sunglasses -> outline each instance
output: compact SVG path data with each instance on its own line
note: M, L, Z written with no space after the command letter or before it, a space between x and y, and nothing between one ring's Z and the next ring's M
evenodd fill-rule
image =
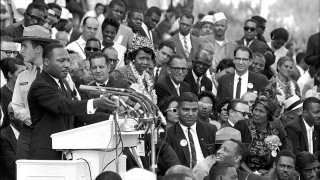
M201 66L201 65L206 68L210 67L211 65L212 64L208 64L195 60L191 61L197 66Z
M250 58L244 58L234 57L234 59L236 62L240 62L241 61L246 62L250 61Z
M95 47L85 47L85 50L88 51L98 52L100 49Z
M251 30L249 31L254 32L256 29L257 28L245 26L244 29L246 31L248 31Z
M184 73L186 73L188 70L188 68L182 67L170 67L171 69L177 73L181 71L180 70Z
M20 53L18 51L4 50L0 50L0 51L5 52L5 53L8 57L11 56L12 53L15 57L16 56Z
M45 19L43 19L39 17L33 15L28 12L26 12L26 16L27 14L34 22L35 20L37 24L41 25L45 24Z
M175 113L177 112L177 108L168 108L168 110L167 108L165 112L171 111Z

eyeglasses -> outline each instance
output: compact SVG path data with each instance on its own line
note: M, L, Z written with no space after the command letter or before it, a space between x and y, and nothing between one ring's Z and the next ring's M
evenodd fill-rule
M214 106L212 104L206 103L200 101L199 100L198 105L204 108L211 108Z
M254 32L256 29L257 28L245 26L244 29L246 31L251 30L249 31Z
M171 69L177 73L180 72L181 69L182 73L186 73L188 70L188 68L182 67L170 67Z
M250 58L246 58L234 57L234 60L238 62L243 61L243 62L247 62L251 60Z
M113 64L117 64L119 61L119 59L114 59L108 58L110 62L111 61Z
M91 51L96 52L100 50L99 48L93 47L85 47L86 52L87 51Z
M16 56L20 53L18 51L4 50L0 50L0 51L5 52L5 53L8 57L11 56L12 53L15 57Z
M263 30L265 30L266 27L264 26L258 26Z
M28 12L25 13L34 21L36 21L37 24L41 25L45 24L45 19L43 19L39 17L33 15Z
M201 66L201 64L204 68L208 68L212 65L210 64L205 63L195 60L191 61L197 66Z
M252 113L239 111L235 109L232 109L232 110L240 113L244 116L242 117L248 116L248 118L251 114Z
M165 112L171 111L175 113L177 112L177 108L168 108L168 110L167 108Z

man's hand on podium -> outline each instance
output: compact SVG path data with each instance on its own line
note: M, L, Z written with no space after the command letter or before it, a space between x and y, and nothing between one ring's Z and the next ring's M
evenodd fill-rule
M100 108L109 110L113 111L119 108L117 104L115 104L117 103L111 100L106 96L102 96L99 98L97 98L93 100L93 107L96 108Z

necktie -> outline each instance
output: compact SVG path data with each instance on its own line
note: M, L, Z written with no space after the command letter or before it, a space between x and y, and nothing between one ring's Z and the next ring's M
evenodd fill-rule
M188 131L189 145L191 150L190 155L190 167L191 169L196 165L197 161L196 155L196 151L195 149L193 137L190 131L190 127L188 127Z
M60 86L61 90L63 96L68 97L67 92L66 90L63 82L62 79L59 79Z
M241 89L241 77L239 77L238 80L236 91L236 99L240 99Z
M184 37L184 50L187 57L189 57L189 50L186 37Z
M199 76L197 79L197 93L199 94L201 91L201 84Z
M313 137L312 139L313 135L313 128L315 127L311 127L309 130L308 136L310 137L308 139L309 151L312 155L313 153Z
M36 70L37 72L36 77L38 77L39 76L41 71L40 67L37 67Z
M155 84L158 80L159 76L159 68L156 69L155 80Z

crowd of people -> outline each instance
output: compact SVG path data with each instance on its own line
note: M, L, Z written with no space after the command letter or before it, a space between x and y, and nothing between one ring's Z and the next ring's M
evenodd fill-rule
M156 146L157 162L157 174L150 173L151 160L150 136L146 133L143 138L146 143L143 153L135 147L123 147L122 152L126 157L126 172L121 178L117 173L110 171L103 172L95 179L102 180L160 179L165 180L255 180L259 179L272 180L316 180L320 178L320 32L310 35L305 51L294 52L286 48L290 46L288 29L281 27L275 29L270 33L271 41L267 43L264 33L267 23L266 19L258 15L251 16L243 20L243 36L232 40L225 34L228 29L228 15L223 12L212 12L196 20L189 6L177 11L171 6L165 11L155 6L144 9L130 8L124 0L112 0L107 4L96 3L94 9L86 12L82 7L86 1L67 1L25 0L24 4L14 5L1 0L5 6L1 7L1 56L0 60L1 76L1 98L0 179L16 179L16 160L23 159L50 160L64 160L63 152L52 149L51 134L104 121L116 110L122 115L137 118L142 117L143 113L135 99L124 96L119 97L131 107L120 107L106 94L101 95L94 93L81 91L80 85L129 89L142 94L158 106L167 123L160 126L165 132L159 133ZM80 21L75 23L74 18Z

